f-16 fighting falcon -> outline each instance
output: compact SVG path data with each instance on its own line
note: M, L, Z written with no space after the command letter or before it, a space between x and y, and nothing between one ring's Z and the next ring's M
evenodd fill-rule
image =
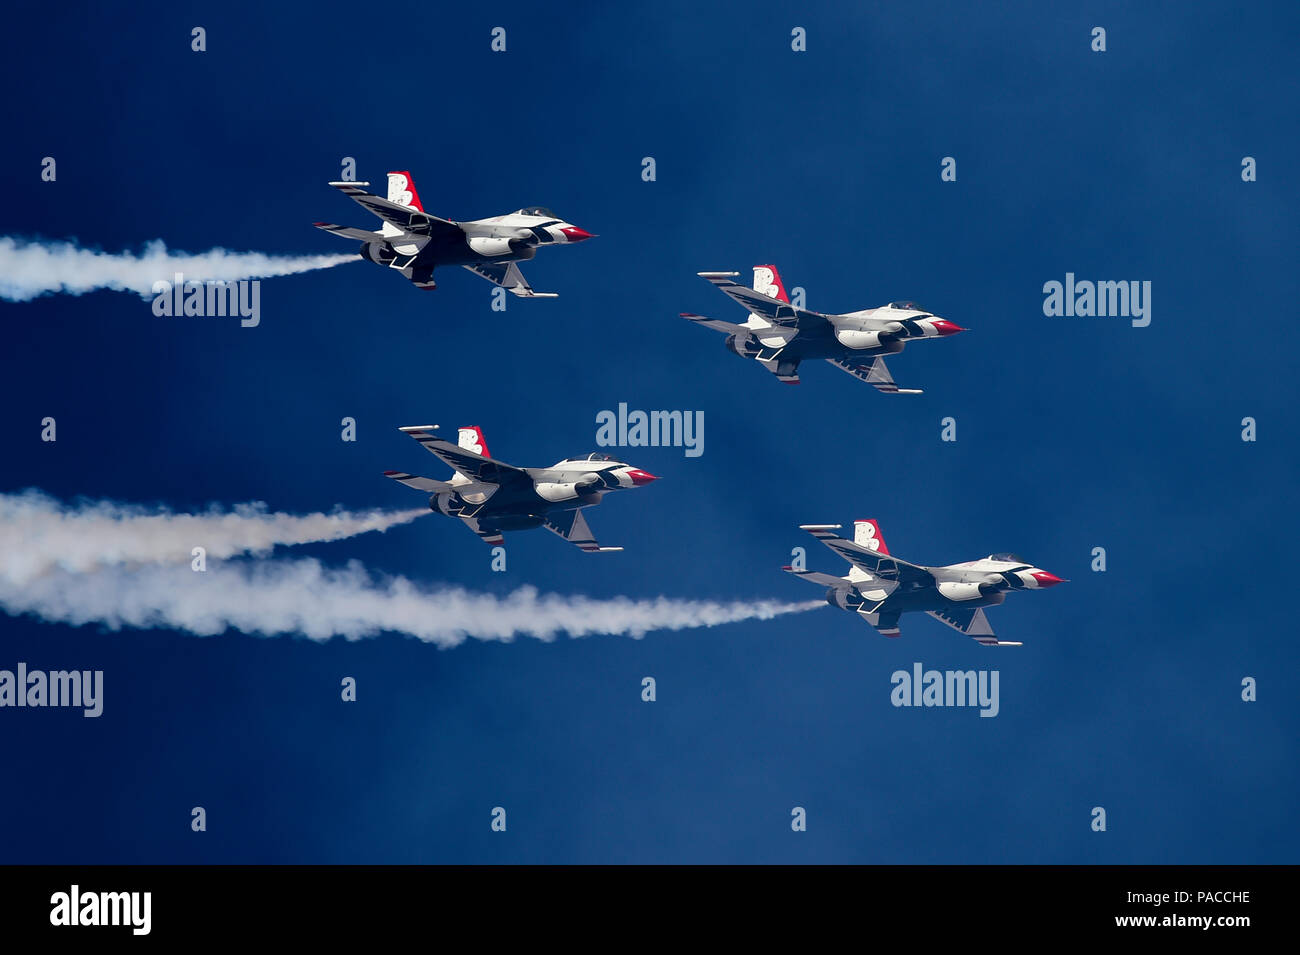
M698 272L751 313L747 321L740 325L683 312L682 317L728 335L725 346L738 356L755 359L785 384L799 384L798 365L806 359L821 359L889 394L919 394L922 390L898 387L881 356L901 352L909 341L949 336L965 330L958 325L925 311L911 301L895 302L881 307L841 314L825 314L792 307L775 265L755 266L752 290L733 281L739 272Z
M587 553L621 551L622 547L603 547L594 539L581 510L599 503L606 492L641 487L658 479L653 475L597 452L582 457L568 458L546 468L520 468L491 458L482 431L477 427L461 427L457 445L434 436L435 424L400 428L456 472L445 482L396 471L385 471L386 476L418 490L432 493L428 504L433 511L461 519L473 532L490 545L504 544L503 532L545 527Z
M387 200L362 190L369 182L332 182L328 183L383 220L383 227L377 232L320 222L315 227L341 236L362 241L360 253L364 259L397 270L420 289L436 289L433 273L435 266L459 265L520 297L557 298L556 293L536 293L523 277L516 263L533 258L539 246L575 244L595 236L563 220L544 207L527 207L512 213L474 221L456 222L425 213L409 171L388 172Z
M827 588L827 601L836 607L857 612L884 636L897 637L901 633L898 623L901 612L923 611L986 646L1021 646L1019 642L998 640L984 614L983 607L1002 603L1009 591L1043 589L1066 581L1010 553L996 553L981 559L940 567L919 566L891 556L875 520L856 520L853 542L832 533L842 525L800 525L852 565L847 578L786 567L786 571Z

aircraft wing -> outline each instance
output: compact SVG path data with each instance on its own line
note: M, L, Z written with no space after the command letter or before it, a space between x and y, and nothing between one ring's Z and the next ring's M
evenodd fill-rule
M517 296L528 297L557 298L559 293L536 293L524 278L516 262L498 264L480 263L465 265L464 268L500 287L505 288Z
M546 515L544 527L573 544L586 553L623 551L623 547L602 547L595 539L587 524L580 508L566 511L552 511Z
M983 646L1022 646L1021 642L999 641L985 615L983 608L946 608L938 611L927 611L929 615L951 627L971 637Z
M349 182L331 182L329 184L351 198L364 208L409 234L427 236L443 234L459 236L463 235L461 228L455 223L373 195L360 188L361 183Z
M869 574L871 578L887 581L926 583L932 584L935 580L928 570L920 566L871 549L840 537L833 533L834 525L801 525L802 529L806 530L837 554L855 566Z
M900 388L895 382L882 356L873 359L867 358L858 360L850 359L825 359L832 365L872 385L884 394L920 394L924 392L920 389Z
M437 438L423 427L400 428L451 468L482 483L498 485L521 478L528 481L532 480L523 469L470 451L446 440Z
M697 274L709 281L731 298L749 311L760 315L776 325L794 327L805 321L825 321L824 317L817 313L795 308L788 303L783 302L735 282L732 278L738 273L724 273L702 272Z

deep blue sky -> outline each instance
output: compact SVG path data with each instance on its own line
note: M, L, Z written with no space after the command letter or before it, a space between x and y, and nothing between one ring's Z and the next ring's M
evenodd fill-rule
M593 529L624 554L585 556L542 531L510 537L509 574L489 573L487 547L441 519L295 553L504 594L525 583L559 594L806 599L819 592L779 572L799 544L815 569L841 574L844 565L795 526L876 516L895 554L938 564L1014 549L1072 583L1010 599L989 617L1021 649L987 650L925 616L908 616L894 642L835 610L700 631L437 649L394 634L355 643L61 627L0 617L0 666L105 669L106 713L0 710L2 862L1297 862L1293 550L1295 449L1297 12L1293 4L1089 4L1072 13L1025 4L591 4L581 15L538 4L384 9L259 4L14 7L0 41L7 90L0 172L9 187L0 235L69 239L117 252L162 237L176 250L347 251L312 221L373 222L327 185L348 155L381 192L386 169L411 169L428 211L464 220L543 203L601 238L525 265L531 284L562 296L489 311L490 286L457 268L426 294L367 264L263 282L262 325L154 319L146 301L114 292L4 304L0 488L192 508L260 499L281 510L419 506L422 497L380 476L389 467L443 476L397 425L479 423L496 457L534 465L593 448L596 412L617 407L705 410L705 455L632 448L624 456L666 480L589 512ZM744 314L693 273L775 262L815 309L845 311L909 297L972 331L892 359L895 378L925 395L889 398L825 365L785 388L676 316L686 310L738 321ZM912 666L999 669L1002 713L891 707L889 675ZM1153 323L1043 317L1041 286L1065 276L1153 281ZM58 444L38 441L42 416L59 419ZM339 442L342 416L358 418L360 441ZM357 704L337 700L345 675L360 681ZM508 29L508 53L489 52L491 27ZM1240 701L1241 677L1259 679L1259 702ZM808 29L808 53L789 51L791 27ZM189 830L193 805L208 808L209 832ZM189 51L193 25L208 29L208 53ZM488 831L495 805L509 810L508 833ZM1107 548L1109 572L1089 572L1092 547ZM940 157L957 158L958 182L940 182ZM45 155L58 159L58 183L38 181ZM1090 52L1092 26L1108 29L1108 52ZM808 808L808 832L789 831L794 805ZM1108 809L1109 832L1089 831L1095 805ZM938 440L945 415L958 419L958 442ZM644 675L658 679L658 702L640 702ZM1239 440L1245 415L1258 418L1259 441ZM641 157L657 158L658 182L640 180ZM1259 182L1240 181L1245 155L1258 159Z

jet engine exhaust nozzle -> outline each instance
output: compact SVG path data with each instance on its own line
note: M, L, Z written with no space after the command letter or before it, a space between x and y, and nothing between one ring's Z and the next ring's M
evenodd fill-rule
M385 243L377 242L363 242L360 248L360 255L367 260L380 265L387 265L395 259L396 255L395 251Z
M734 333L725 338L724 345L732 353L745 358L752 358L761 351L751 336L742 336Z

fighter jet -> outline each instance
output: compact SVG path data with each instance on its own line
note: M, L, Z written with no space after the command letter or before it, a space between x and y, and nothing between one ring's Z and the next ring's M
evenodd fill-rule
M898 623L901 612L923 611L986 646L1021 646L1020 642L998 640L986 618L983 607L1002 603L1010 591L1044 589L1066 581L1011 553L996 553L980 559L946 566L930 567L913 564L890 555L876 520L856 520L853 542L833 534L841 525L800 525L852 565L846 578L787 567L783 569L810 582L828 587L826 598L832 605L858 613L884 636L897 637L901 633Z
M751 313L747 321L740 325L683 312L681 317L728 335L725 346L739 356L756 360L785 384L799 384L798 365L806 359L821 359L889 394L921 394L921 389L898 387L881 356L901 352L909 341L949 336L965 330L956 324L931 314L910 301L893 302L881 307L841 314L825 314L792 307L775 265L754 266L753 290L734 282L737 272L698 272Z
M474 221L457 222L426 214L409 171L388 172L387 200L362 190L369 182L332 182L328 183L383 220L383 227L377 232L320 222L315 227L343 237L362 240L360 255L367 260L399 271L419 289L435 289L434 267L457 264L520 297L557 298L556 293L536 293L523 277L516 263L533 258L539 246L575 244L595 236L563 220L543 206L527 207L512 213Z
M407 486L432 493L428 504L433 511L461 519L474 533L491 546L504 544L504 532L544 527L588 553L620 551L624 548L601 546L593 536L581 511L600 502L606 492L641 487L657 480L656 476L597 452L580 457L565 459L548 468L520 468L491 458L481 429L475 426L461 427L457 445L432 435L437 425L400 427L455 472L446 482L397 471L385 471L385 475Z

